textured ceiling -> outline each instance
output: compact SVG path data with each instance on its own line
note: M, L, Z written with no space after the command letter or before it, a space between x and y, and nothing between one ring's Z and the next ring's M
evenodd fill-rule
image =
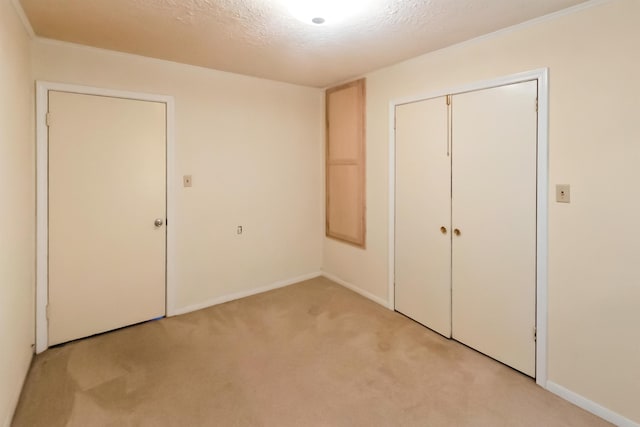
M309 0L20 0L35 32L39 36L243 74L317 87L325 87L391 64L581 3L586 0L366 0L366 5L360 12L341 22L316 26L300 22L291 16L286 6L287 2ZM341 0L346 4L355 0Z

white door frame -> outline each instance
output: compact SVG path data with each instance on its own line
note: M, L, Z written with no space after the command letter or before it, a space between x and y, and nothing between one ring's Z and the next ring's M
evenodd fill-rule
M48 349L48 321L47 316L48 294L48 128L46 123L48 108L48 92L53 91L102 96L144 101L166 103L166 203L167 207L166 248L166 303L165 312L168 317L175 313L175 225L176 221L174 201L175 197L175 188L173 184L175 172L175 108L173 96L149 94L42 81L36 81L36 88L36 243L36 353L40 353Z
M536 352L536 383L545 388L547 387L547 323L548 301L547 295L548 267L548 129L549 100L548 91L548 68L543 68L489 80L481 81L443 90L439 90L392 100L389 104L389 243L388 252L389 256L388 299L390 309L395 310L394 284L395 274L395 107L400 105L423 100L501 86L533 80L538 80L537 167L537 221L536 240L537 244L536 263L536 329L537 333Z

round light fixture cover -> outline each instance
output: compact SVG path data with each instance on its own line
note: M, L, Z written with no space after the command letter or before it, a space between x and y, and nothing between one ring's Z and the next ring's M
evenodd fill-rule
M302 22L313 25L328 24L333 24L341 22L353 16L363 9L366 0L286 0L286 5L291 15Z

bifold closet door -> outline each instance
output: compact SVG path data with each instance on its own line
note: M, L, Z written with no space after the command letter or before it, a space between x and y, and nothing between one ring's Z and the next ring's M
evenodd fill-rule
M448 147L448 111L445 96L396 107L396 154L395 303L396 310L447 337L451 337L450 249L451 242L449 226L451 218L450 179L450 159Z
M537 114L536 110L537 82L531 81L457 95L453 96L452 107L453 156L452 161L452 226L455 232L452 241L452 333L454 338L530 376L535 376L535 342L534 338L536 295L536 224Z

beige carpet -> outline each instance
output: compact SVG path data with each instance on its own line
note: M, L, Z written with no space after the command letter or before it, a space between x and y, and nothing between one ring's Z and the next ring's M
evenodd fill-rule
M321 277L288 287L181 316L143 324L54 348L36 357L14 419L14 426L461 426L600 426L609 424L536 386L534 381L458 343L450 341L413 322Z

